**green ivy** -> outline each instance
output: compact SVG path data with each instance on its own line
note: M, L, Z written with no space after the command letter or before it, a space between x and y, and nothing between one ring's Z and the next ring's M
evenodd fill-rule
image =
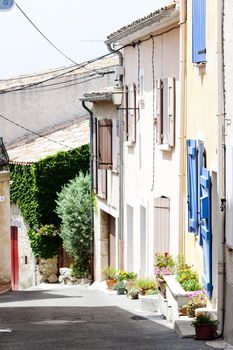
M38 235L38 230L45 225L53 225L58 229L60 225L60 219L55 212L57 195L65 184L79 174L81 170L84 174L89 172L89 145L85 145L77 149L66 152L59 152L53 156L47 157L31 165L11 165L10 169L11 173L11 201L15 202L20 209L25 220L29 226L28 234L34 254L38 257L51 257L57 254L60 241L59 236L51 237L44 235Z

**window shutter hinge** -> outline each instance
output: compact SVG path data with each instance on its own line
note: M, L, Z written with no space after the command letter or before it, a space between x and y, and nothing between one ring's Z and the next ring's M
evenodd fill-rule
M226 199L225 198L221 198L220 210L223 212L227 211L226 210Z

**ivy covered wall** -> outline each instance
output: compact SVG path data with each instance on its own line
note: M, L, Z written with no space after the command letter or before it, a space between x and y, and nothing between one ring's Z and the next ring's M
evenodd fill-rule
M59 152L53 156L47 157L31 165L11 165L11 201L15 202L20 209L24 218L29 226L29 230L28 234L32 244L32 248L36 256L47 257L53 253L57 245L55 241L60 239L51 237L41 239L38 235L38 241L35 236L36 230L45 225L52 225L57 229L60 225L60 220L58 216L55 212L57 195L61 190L62 186L81 172L85 173L89 172L89 145L85 145L69 152ZM47 248L43 256L41 245L45 245L44 240L51 240L51 253ZM44 241L40 245L39 241Z

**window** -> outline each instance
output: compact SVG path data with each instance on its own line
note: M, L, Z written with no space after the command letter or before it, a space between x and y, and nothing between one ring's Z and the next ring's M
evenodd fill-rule
M155 119L156 127L156 140L157 144L169 145L171 147L175 147L175 79L170 77L165 79L158 79L156 82L156 121Z
M126 86L125 87L125 118L124 122L125 126L125 140L129 142L133 146L136 142L136 122L137 116L136 95L136 85L131 83L130 87Z
M206 62L206 0L192 0L192 62L195 63L199 63Z

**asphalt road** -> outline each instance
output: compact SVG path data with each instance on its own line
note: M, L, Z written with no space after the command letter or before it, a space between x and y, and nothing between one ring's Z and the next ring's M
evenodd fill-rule
M147 320L140 312L136 314L128 311L138 309L139 305L137 301L128 301L125 296L106 295L101 291L89 290L84 287L53 286L49 287L40 287L32 291L10 292L0 296L0 350L77 350L86 349L91 350L104 349L109 350L114 349L155 350L192 349L196 350L213 349L203 342L190 339L180 339L173 330L169 328L159 315L155 315L155 321Z

